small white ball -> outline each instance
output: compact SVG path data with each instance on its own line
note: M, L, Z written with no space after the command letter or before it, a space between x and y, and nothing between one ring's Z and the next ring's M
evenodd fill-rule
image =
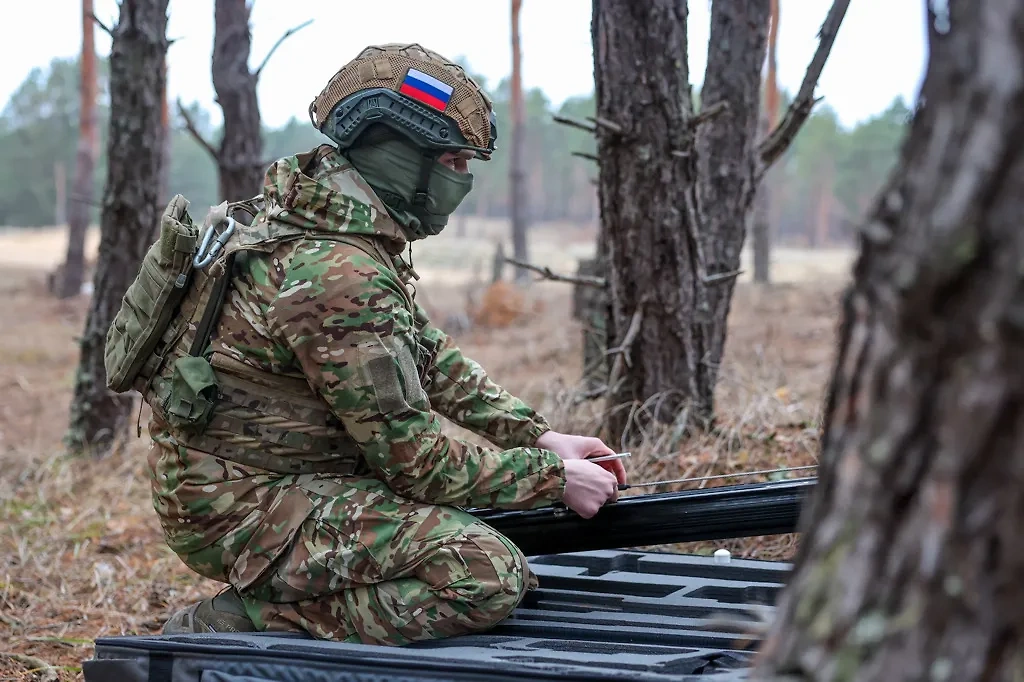
M722 548L715 551L713 556L716 564L726 564L730 563L731 559L731 554L729 550Z

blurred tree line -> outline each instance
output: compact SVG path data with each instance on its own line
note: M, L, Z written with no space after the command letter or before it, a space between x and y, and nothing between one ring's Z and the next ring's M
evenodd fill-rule
M897 158L898 146L911 112L903 99L897 99L883 112L849 129L841 125L834 111L825 104L818 106L783 159L769 174L773 198L771 216L775 243L817 246L848 242L850 227L865 211ZM52 226L64 215L57 203L70 192L78 125L78 59L55 59L47 68L33 70L10 98L0 115L0 226ZM572 153L596 154L596 145L592 134L553 122L552 113L581 119L595 114L594 96L570 98L556 109L541 90L533 88L525 93L527 130L526 153L530 222L553 220L589 223L597 221L596 164ZM180 121L173 120L169 192L184 194L196 208L216 204L218 183L215 164L183 128ZM491 162L477 164L475 190L459 210L465 215L507 218L509 208L509 155L497 154ZM263 128L266 162L328 141L305 120L293 119L281 128ZM474 75L492 95L499 123L498 148L508 141L510 85L506 78L494 86ZM100 150L105 150L109 107L106 60L98 61ZM190 116L207 139L218 140L219 130L211 124L209 113L195 104L188 107ZM106 173L105 160L101 152L95 173L94 216ZM784 94L779 105L784 109L790 103Z

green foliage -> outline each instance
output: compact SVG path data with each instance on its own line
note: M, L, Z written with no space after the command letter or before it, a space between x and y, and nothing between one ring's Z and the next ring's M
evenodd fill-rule
M175 113L172 120L170 169L168 187L170 198L177 194L183 194L190 202L190 212L195 220L201 221L205 215L207 208L218 203L218 180L215 162L201 145L196 142L188 131L184 129L183 119ZM209 114L194 103L186 108L190 118L206 139L216 144L217 130L210 125Z
M864 214L882 182L896 162L905 126L910 121L911 111L902 98L896 98L884 112L862 123L844 136L837 164L837 195L847 213L859 216Z
M524 92L525 124L524 160L529 204L527 215L529 221L558 220L585 222L596 220L597 214L595 189L591 181L597 174L597 166L592 161L572 155L573 150L596 154L596 144L592 135L582 130L567 127L552 121L552 115L556 113L582 119L595 114L596 106L593 96L570 98L556 110L541 90L534 88ZM499 217L509 214L509 154L511 131L510 81L506 77L494 89L483 85L493 100L499 130L496 153L489 162L474 162L475 189L459 211L472 214ZM474 75L478 83L484 80Z
M895 162L910 110L905 102L897 98L886 111L849 129L840 125L834 111L825 105L818 106L786 155L769 174L774 199L773 220L778 241L815 242L815 235L835 240L849 233L848 226L863 214ZM69 192L73 178L79 104L77 60L57 59L46 68L32 71L0 113L0 225L35 226L55 223L54 165L61 161L66 169ZM552 115L556 113L582 119L595 114L593 95L570 98L556 109L539 88L525 91L526 125L525 156L530 220L597 221L596 164L571 152L597 153L592 134L553 122ZM498 217L508 215L509 157L511 127L509 79L494 84L469 71L493 99L499 126L497 152L490 162L474 161L475 189L460 209L460 213ZM176 113L172 117L170 192L185 194L199 218L218 198L216 166L206 151L189 135ZM306 150L328 140L302 119L293 119L280 128L263 130L265 162ZM93 200L98 206L105 177L105 133L109 116L106 62L99 61L101 141ZM210 123L210 115L194 103L188 113L208 141L217 145L221 131ZM783 92L781 107L788 106L788 96Z
M56 210L55 164L63 163L67 180L67 192L71 191L78 132L79 102L79 69L77 60L55 59L46 70L35 68L14 93L0 115L0 225L36 226L54 223ZM98 91L100 144L104 144L108 117L107 76L106 62L100 61L98 65L99 87ZM99 195L105 165L102 158L98 160L96 193L92 199Z
M886 111L847 130L840 124L834 110L824 104L818 106L802 128L790 149L768 176L773 198L773 222L779 241L823 245L834 242L845 242L851 238L854 226L864 214L895 164L906 127L910 120L910 110L902 98L897 98Z

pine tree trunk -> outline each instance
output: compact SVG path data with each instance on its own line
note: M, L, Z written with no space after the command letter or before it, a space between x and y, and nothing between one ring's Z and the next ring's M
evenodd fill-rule
M164 138L162 167L159 197L159 204L166 205L172 197L170 190L172 162L171 158L173 138L170 120L170 107L168 95L166 91L167 81L167 74L165 69L164 80L165 90L162 96L161 123ZM154 238L158 235L159 231L157 226Z
M82 0L82 22L83 36L80 63L80 96L79 133L77 145L75 171L71 200L68 205L68 239L65 260L56 282L58 298L67 298L77 295L81 290L84 277L85 263L84 247L92 204L96 158L98 153L97 110L97 77L94 39L93 0Z
M764 54L768 20L768 0L750 3L717 2L713 3L708 67L702 98L704 110L726 101L729 110L699 125L694 122L686 49L687 6L679 0L594 0L593 29L597 115L622 127L622 133L603 125L599 132L599 197L602 232L601 252L609 269L611 308L607 331L608 346L628 352L631 366L618 375L612 360L609 435L616 443L632 440L631 417L669 423L686 414L690 420L705 421L713 414L713 392L725 337L725 327L734 278L729 273L738 269L753 193L753 145L759 107L760 69Z
M772 200L770 183L765 179L757 187L752 217L752 227L751 231L753 258L753 280L760 284L770 284L771 222L771 206ZM763 112L761 118L760 133L759 137L763 139L771 130L766 112Z
M902 682L913 680L999 681L1024 679L1024 542L1024 329L1024 233L1019 224L1024 205L1024 41L1024 4L1014 0L980 0L943 5L945 15L928 16L930 62L915 115L897 170L862 229L861 251L845 301L834 378L827 406L820 481L802 522L806 530L792 580L780 601L775 628L762 649L760 679L788 673L787 679Z
M525 109L522 90L519 21L522 0L512 0L511 5L512 63L511 86L511 98L512 126L510 148L510 208L513 254L514 258L523 261L529 261L527 234L527 214L528 210L524 167L525 123ZM529 272L522 268L516 268L515 280L522 283L529 281Z
M703 391L696 396L699 417L706 419L713 415L713 393L725 347L728 318L736 277L730 275L738 272L750 213L756 191L755 172L759 164L755 154L761 99L761 73L765 54L771 4L766 0L738 2L716 0L712 6L707 69L701 94L702 111L724 102L729 109L700 127L697 134L698 196L706 274L711 281L707 286L708 322L702 333L702 345L707 351L697 359L709 376L700 382Z
M250 9L245 0L215 0L215 33L212 66L213 83L223 115L224 134L217 156L221 200L230 201L246 199L262 192L264 172L262 154L261 120L257 96L258 74L250 71L248 63L251 48Z
M753 221L753 253L754 281L763 284L770 283L771 222L773 197L770 183L766 176L757 189ZM777 43L780 15L780 0L771 0L767 55L767 65L764 89L764 110L760 117L760 139L765 137L777 126L779 113L779 93L777 79Z
M608 378L608 366L606 353L607 343L605 336L606 312L608 304L606 290L576 282L573 286L572 316L580 322L582 334L582 367L581 386L583 391L588 392L594 391L607 384ZM580 276L605 278L606 274L597 258L579 260L576 274Z
M67 219L67 179L66 166L63 161L55 161L54 166L55 200L54 225L59 226L66 225Z
M694 276L696 255L690 232L694 228L684 207L691 198L695 175L690 159L674 157L671 150L691 151L694 136L684 123L692 117L687 51L685 4L671 0L594 0L592 27L594 49L597 116L621 126L623 133L604 127L598 129L600 236L598 258L608 264L610 315L605 324L608 347L621 347L635 316L640 327L628 349L633 371L610 374L609 437L618 443L626 436L631 405L669 389L677 398L662 401L663 419L669 422L684 400L701 392L698 358L703 355L694 314L698 294Z
M72 400L68 446L77 451L88 450L99 454L105 452L125 430L133 400L128 394L112 394L105 386L104 348L106 332L120 306L122 297L138 271L143 255L152 242L153 230L161 211L158 200L163 152L161 113L167 40L165 36L168 0L122 0L109 58L111 115L107 151L108 167L100 221L101 237L93 297L81 341L81 357Z

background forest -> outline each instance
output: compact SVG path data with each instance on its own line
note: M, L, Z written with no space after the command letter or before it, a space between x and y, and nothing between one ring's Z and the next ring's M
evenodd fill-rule
M886 110L847 129L825 102L817 106L786 155L768 174L773 199L770 217L775 244L798 246L845 245L851 243L851 223L864 213L896 158L899 142L911 112L906 102L897 98ZM57 59L46 68L33 70L7 103L0 116L0 226L33 227L64 224L75 154L79 105L77 60ZM592 134L557 124L551 117L557 114L581 118L594 115L594 97L568 99L556 108L539 88L524 92L526 115L526 167L529 222L562 221L592 226L597 220L596 166L590 159L572 153L595 154L596 146ZM196 207L218 203L215 163L186 130L173 105L168 109L172 128L168 192L184 194ZM492 162L476 165L476 189L459 210L464 216L506 218L509 213L509 154L498 154ZM305 120L293 119L282 128L263 128L263 147L267 161L310 148L326 140ZM92 204L96 205L106 173L106 124L109 114L105 61L99 60L99 122L100 142ZM491 83L477 76L494 99L499 121L509 121L509 80ZM207 140L219 141L220 127L213 125L208 111L186 103L190 116ZM783 92L779 109L789 106L789 97Z
M674 600L689 573L649 579L572 604L570 621L538 630L557 642L558 661L623 647L597 661L610 671L640 642L666 677L682 672L660 659L668 647L684 648L705 675L758 650L751 679L874 682L1023 680L1024 543L1024 236L1018 217L1024 209L1024 0L922 1L912 19L901 1L850 0L788 2L796 30L780 39L780 1L580 0L575 20L553 20L567 0L527 3L550 12L528 24L541 64L574 52L560 35L575 25L594 59L573 73L548 68L544 88L524 90L520 0L497 4L451 0L465 14L509 9L510 77L482 83L497 104L499 155L474 167L477 186L449 229L416 247L416 301L493 380L534 407L559 432L597 436L625 452L630 485L619 499L607 478L607 524L541 530L557 552L624 550L629 545L716 558L694 562L701 602L663 607L651 597L667 585ZM98 637L158 633L173 612L222 588L187 568L169 547L153 506L146 407L107 387L106 342L169 196L184 193L196 218L212 203L256 195L262 167L325 141L303 118L275 128L310 95L308 54L277 57L288 69L260 101L256 85L275 47L310 21L289 29L268 49L252 49L251 0L174 3L175 15L211 30L210 74L216 97L203 96L206 50L186 49L192 63L169 59L168 0L119 0L117 23L103 24L91 0L64 0L81 9L83 61L54 58L68 43L9 22L45 50L33 56L12 51L0 114L0 521L0 680L78 680ZM402 3L319 2L307 45L336 40L339 23L366 8L365 27L393 30ZM469 32L484 44L458 43L467 70L496 74L504 17ZM450 44L452 13L408 0L406 16L429 44ZM748 582L752 565L738 560L794 560L781 593L762 581L734 591L715 579ZM673 507L662 519L636 513L628 534L614 521L627 499ZM612 559L606 572L576 576L602 588L647 559ZM301 1L260 3L271 37ZM96 26L111 36L110 62L94 61ZM689 513L711 498L724 523L696 521ZM902 88L926 46L927 66L913 93ZM723 621L714 603L730 608L757 605L741 621ZM694 22L708 29L705 67L690 58L702 38ZM569 91L593 75L595 95L562 99ZM447 422L442 438L486 439ZM785 62L806 65L802 81L780 75ZM803 42L804 56L781 58L779 45ZM570 603L564 581L550 588L551 603ZM324 344L334 343L338 319L323 323ZM530 655L528 663L553 676L548 660ZM636 619L624 607L627 596L644 604ZM290 106L271 119L260 115L286 99ZM273 446L273 431L245 422ZM830 7L819 25L810 6ZM557 507L541 513L575 523ZM47 22L61 14L48 2Z

